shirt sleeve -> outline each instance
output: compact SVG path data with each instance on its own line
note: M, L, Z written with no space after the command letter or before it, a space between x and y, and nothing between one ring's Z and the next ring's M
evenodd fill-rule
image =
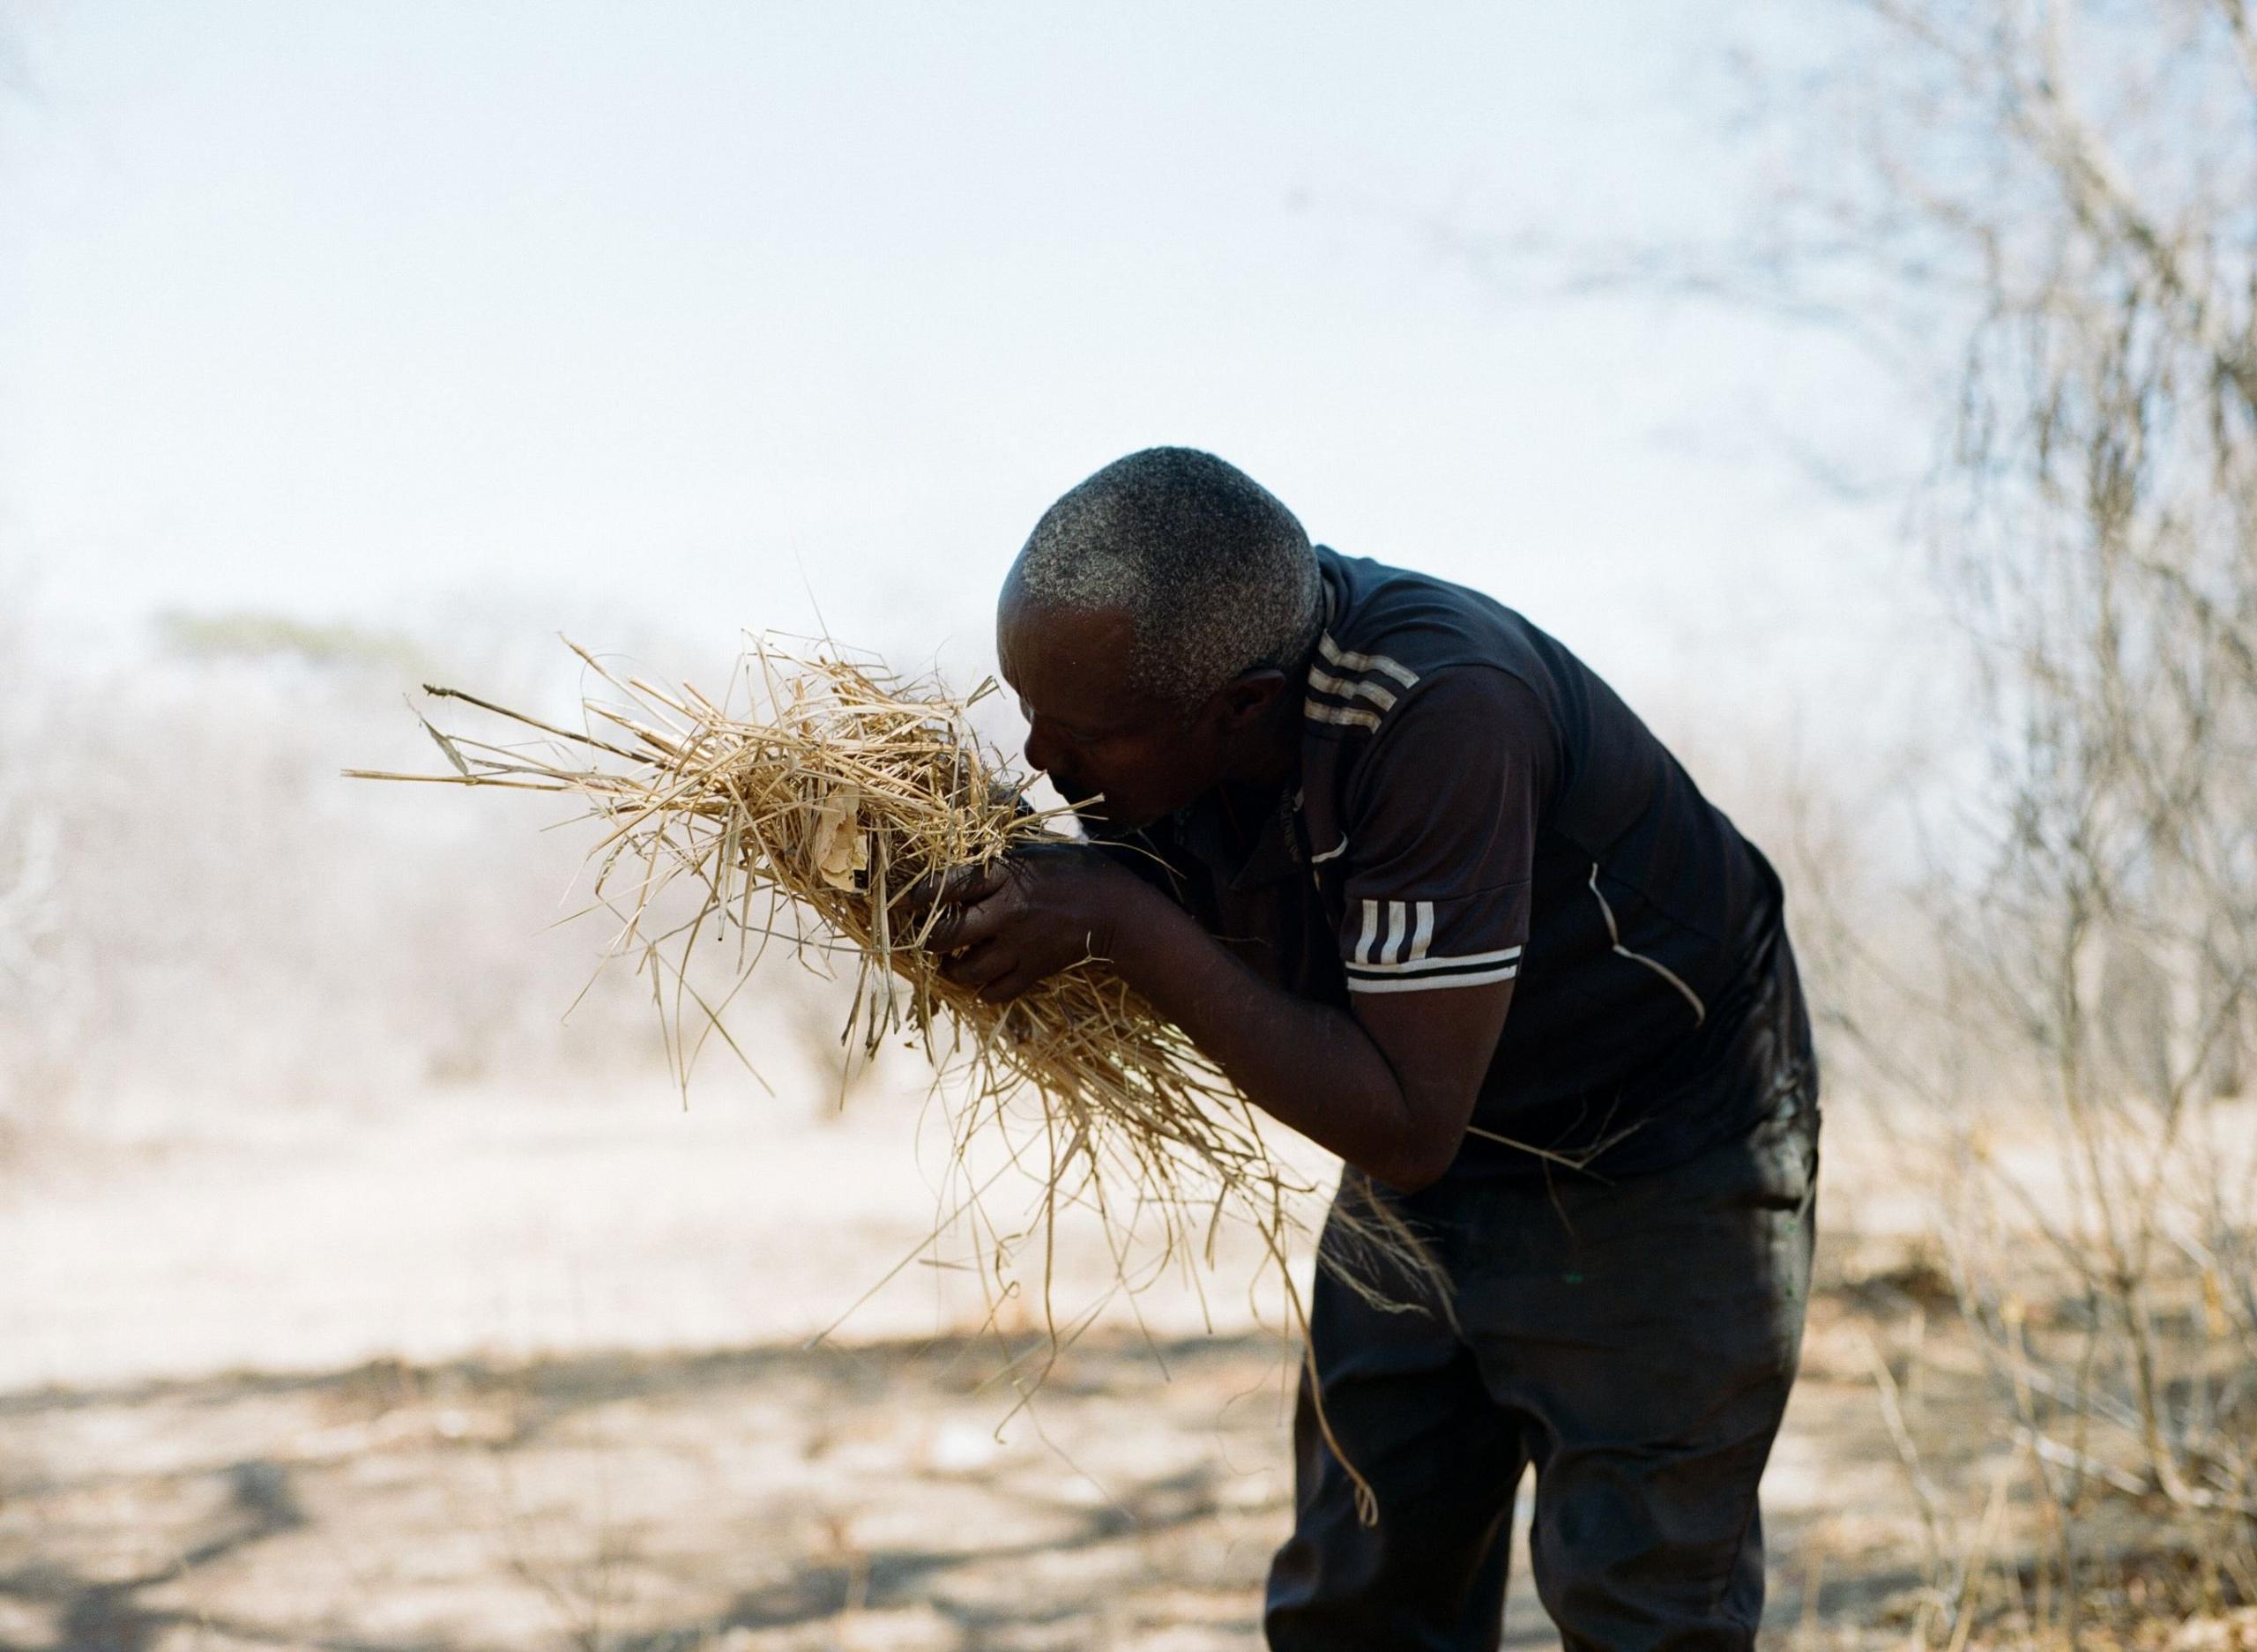
M1345 912L1337 941L1350 992L1394 993L1441 990L1516 979L1529 932L1531 886L1538 807L1553 783L1558 744L1548 717L1532 690L1508 673L1470 665L1435 672L1392 709L1347 789Z

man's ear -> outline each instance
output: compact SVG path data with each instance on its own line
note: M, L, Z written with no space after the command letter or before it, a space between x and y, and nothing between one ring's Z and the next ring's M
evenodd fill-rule
M1263 724L1287 688L1286 675L1275 666L1258 666L1244 672L1217 692L1213 703L1219 726L1225 733L1239 734Z

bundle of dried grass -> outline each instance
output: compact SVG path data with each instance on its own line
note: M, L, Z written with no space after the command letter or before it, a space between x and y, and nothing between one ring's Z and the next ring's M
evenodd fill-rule
M618 674L585 650L573 649L614 698L585 700L585 727L564 728L447 688L426 692L488 711L525 737L501 744L425 726L451 766L436 776L348 770L357 778L561 792L585 799L605 830L592 852L598 899L622 920L617 946L649 973L682 1085L708 1037L736 1047L723 1014L771 938L844 952L858 971L846 1033L873 1053L889 1036L906 1031L957 1078L953 1127L960 1160L983 1127L998 1127L1038 1185L1041 1219L1019 1232L1050 1232L1061 1206L1093 1208L1110 1230L1138 1229L1160 1265L1184 1254L1210 1259L1224 1220L1242 1217L1259 1232L1298 1322L1300 1306L1285 1271L1312 1187L1270 1157L1248 1104L1176 1029L1093 957L1067 970L1008 1005L992 1005L940 973L940 959L920 943L940 912L921 897L924 880L1057 837L1047 815L1027 809L1018 780L977 739L968 713L994 684L959 700L933 684L905 684L825 647L801 652L756 641L721 700ZM737 975L726 992L706 995L690 983L692 953L716 934L737 941ZM1354 1247L1402 1253L1421 1271L1406 1234L1361 1233ZM1045 1270L1040 1293L1054 1358L1061 1343ZM1115 1249L1125 1289L1153 1276Z

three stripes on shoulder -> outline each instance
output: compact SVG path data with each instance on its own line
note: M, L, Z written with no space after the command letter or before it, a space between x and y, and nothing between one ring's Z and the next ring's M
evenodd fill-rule
M1434 902L1366 898L1361 901L1361 928L1358 945L1344 963L1349 990L1367 993L1397 993L1476 985L1514 979L1523 949L1519 946L1471 954L1434 956L1428 953L1434 924Z
M1482 984L1514 979L1522 952L1521 946L1456 956L1433 956L1429 950L1434 926L1434 902L1367 898L1361 900L1361 933L1352 956L1343 962L1350 990L1367 993L1400 993ZM1304 712L1315 721L1376 731L1382 715L1396 705L1399 693L1418 684L1419 674L1388 656L1345 650L1326 631L1318 636L1319 660L1309 668ZM1316 859L1328 859L1345 849L1345 839Z
M1307 678L1310 693L1305 697L1304 712L1312 720L1376 731L1382 714L1396 704L1398 689L1409 689L1419 681L1419 674L1389 657L1343 650L1327 631L1318 637L1319 661L1312 663Z

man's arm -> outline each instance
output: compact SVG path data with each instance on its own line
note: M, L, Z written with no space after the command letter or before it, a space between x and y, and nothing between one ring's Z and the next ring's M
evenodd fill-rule
M1061 845L1015 858L952 887L943 897L954 909L937 924L928 944L951 956L945 972L994 1001L1006 1001L1062 967L1093 955L1100 957L1187 1034L1257 1106L1385 1184L1407 1193L1438 1179L1456 1156L1509 1005L1511 979L1397 995L1356 994L1352 1012L1295 997L1262 979L1162 894L1091 850Z

